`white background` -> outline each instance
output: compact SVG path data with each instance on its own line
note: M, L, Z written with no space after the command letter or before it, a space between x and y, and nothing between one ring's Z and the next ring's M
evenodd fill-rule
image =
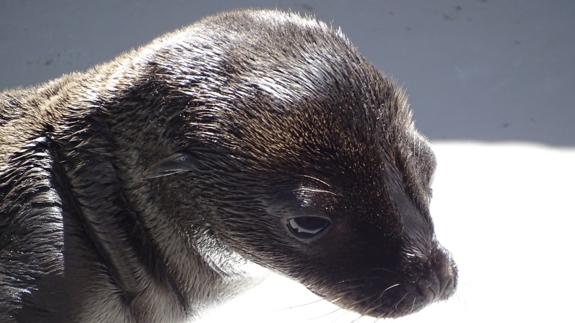
M312 14L341 27L368 58L407 88L419 130L432 139L439 163L435 180L432 210L439 240L452 251L460 270L460 286L454 297L446 302L433 305L414 315L397 320L401 322L457 322L514 321L575 322L571 309L575 287L573 256L575 222L574 217L575 147L575 1L498 1L494 0L388 1L154 1L150 0L100 1L58 0L0 0L0 89L34 84L105 61L132 47L146 43L154 37L217 11L245 7L279 7ZM322 302L310 304L316 297L291 281L270 274L262 284L222 306L214 308L203 317L204 322L351 322L358 316ZM372 322L371 317L356 322Z

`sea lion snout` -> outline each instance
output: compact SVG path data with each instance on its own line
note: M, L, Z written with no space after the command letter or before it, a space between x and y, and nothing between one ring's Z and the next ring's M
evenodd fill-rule
M432 258L432 269L434 274L437 279L437 286L435 286L435 299L444 300L450 297L455 291L457 285L458 275L457 267L453 259L446 249L440 246L435 251Z
M281 270L299 280L317 294L345 308L376 317L399 317L419 310L431 303L449 298L454 293L457 282L457 268L450 254L435 238L432 222L426 209L417 210L412 202L404 201L403 207L393 207L393 203L386 204L376 197L386 194L372 195L363 191L366 203L353 203L359 200L354 194L360 192L359 188L346 190L336 186L334 178L324 177L317 181L330 188L329 192L298 185L297 194L305 192L305 199L289 199L284 195L272 203L276 206L267 208L269 219L281 215L283 220L277 219L279 239L283 239L284 243L276 248L274 252L293 252L294 256L288 262L282 255ZM398 195L392 195L396 201ZM329 221L321 220L325 216Z
M398 317L415 312L434 302L445 300L454 294L457 284L458 274L456 265L448 251L437 244L429 257L405 257L402 264L396 267L374 267L370 270L359 269L353 276L358 278L349 278L345 281L350 282L347 288L355 285L355 290L347 292L348 298L343 301L339 300L335 302L364 314L376 317Z
M438 245L433 250L431 256L426 259L426 263L420 269L416 269L421 275L414 284L416 292L422 297L422 302L429 303L439 300L444 300L448 298L454 293L457 282L457 268L455 263L447 250Z

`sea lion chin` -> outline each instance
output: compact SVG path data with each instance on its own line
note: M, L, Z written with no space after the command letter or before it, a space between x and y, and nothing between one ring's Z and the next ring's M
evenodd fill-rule
M219 14L167 35L83 73L71 74L38 87L0 92L0 273L0 315L0 321L65 321L166 322L181 321L197 314L197 309L229 296L245 283L239 266L248 260L291 277L329 301L362 314L377 317L395 317L415 312L433 301L446 299L455 291L458 271L448 252L437 241L429 212L430 184L435 167L435 158L425 138L416 131L404 92L363 57L342 32L312 18L271 10L246 10Z

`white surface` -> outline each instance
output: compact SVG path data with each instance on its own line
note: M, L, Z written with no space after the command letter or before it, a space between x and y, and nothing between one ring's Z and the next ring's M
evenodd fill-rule
M459 267L460 281L456 294L447 301L430 305L414 315L404 317L396 322L440 322L444 323L477 322L575 322L572 306L575 287L573 249L575 245L575 215L573 209L575 150L561 150L522 144L500 144L445 143L433 145L439 161L435 180L432 212L439 240L451 251ZM319 298L293 282L271 274L262 284L221 306L214 307L199 321L203 323L230 322L275 322L279 323L298 322L322 323L331 322L351 322L360 316L322 301L310 304ZM374 322L374 318L362 318L355 322Z

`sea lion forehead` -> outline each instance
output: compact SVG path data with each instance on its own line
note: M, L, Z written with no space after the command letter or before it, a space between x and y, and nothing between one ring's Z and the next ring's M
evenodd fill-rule
M213 24L224 27L228 31L235 31L256 30L265 33L271 30L275 32L282 30L285 31L300 32L304 30L312 30L317 32L318 29L323 31L317 35L332 33L346 40L347 39L340 29L335 29L323 22L310 15L302 16L292 12L287 12L275 10L248 10L244 10L225 12L202 20L199 24L204 25L208 25Z
M307 61L351 59L356 60L357 53L354 47L348 39L341 31L309 16L305 17L296 14L270 10L257 11L251 10L246 10L226 13L209 18L199 24L195 24L187 31L191 37L189 42L195 42L197 34L203 34L201 38L210 37L212 42L223 48L231 58L235 58L234 65L248 64L256 59L259 66L273 68L274 64L288 61L292 63L296 60Z
M276 159L301 161L301 156L314 156L309 163L330 158L337 161L336 165L354 168L364 162L366 156L393 155L394 132L400 132L404 123L409 121L405 99L393 83L362 57L341 33L314 19L272 11L240 11L209 18L205 28L188 31L201 34L196 43L190 41L191 50L198 55L205 51L210 55L203 57L206 64L198 66L190 58L190 68L179 88L201 105L190 110L195 133L232 147L242 147L241 151L261 162L263 158L271 161ZM217 32L218 28L227 28L233 25L230 32ZM171 54L179 59L183 51L175 51ZM216 31L209 31L209 26L216 26ZM216 127L225 131L214 133ZM200 82L209 77L210 83ZM311 29L313 37L308 37ZM380 163L366 162L372 165Z
M244 93L256 88L278 99L292 100L291 96L304 92L313 92L312 95L331 94L329 88L339 84L344 90L350 90L350 85L366 88L366 83L377 83L372 81L381 77L380 73L363 58L342 32L310 17L302 17L295 14L269 10L259 11L248 10L221 14L209 18L180 31L171 37L179 40L162 49L160 64L165 71L170 71L176 62L182 70L175 81L184 85L191 80L198 83L197 75L209 77L218 83L216 88L209 89L211 93L221 91L228 95L232 95L237 91ZM170 80L174 77L168 72L161 76ZM198 60L203 61L202 65L196 64Z

